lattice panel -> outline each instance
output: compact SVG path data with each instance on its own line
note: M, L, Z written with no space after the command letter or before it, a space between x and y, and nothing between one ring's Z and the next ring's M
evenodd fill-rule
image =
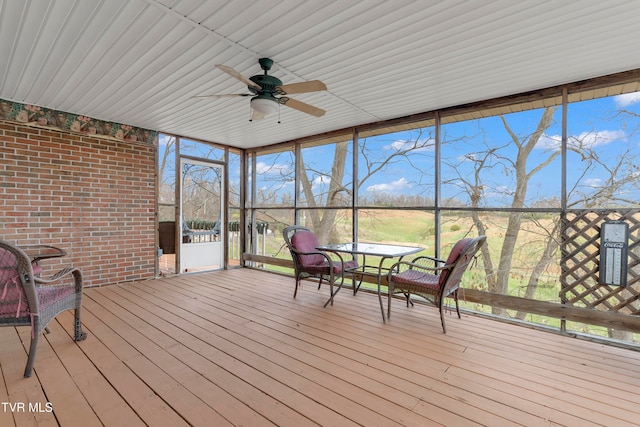
M585 211L566 213L563 218L562 236L561 283L560 297L563 303L607 311L614 311L626 314L640 314L640 210L615 211L611 210L589 210ZM609 220L622 220L628 223L630 239L629 244L628 275L626 287L599 284L600 232L602 223Z

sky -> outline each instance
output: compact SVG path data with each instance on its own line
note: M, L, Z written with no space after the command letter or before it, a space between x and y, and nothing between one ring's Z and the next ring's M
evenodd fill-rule
M601 188L612 175L605 165L617 164L634 155L640 155L640 91L607 98L571 103L568 109L568 143L570 147L581 150L581 155L570 150L567 159L567 189L584 195ZM470 203L464 183L472 184L474 168L484 161L480 176L483 184L483 201L485 206L505 207L510 205L515 187L514 165L518 148L499 117L489 117L476 120L443 125L442 172L442 197ZM360 195L368 198L402 194L409 196L434 197L434 160L433 129L423 129L371 137L366 140L366 150L360 150L359 167ZM550 157L555 158L531 177L528 187L527 204L560 197L562 163L558 155L561 144L561 108L557 108L551 124L545 131L527 159L527 172L531 172ZM293 194L293 154L287 153L259 156L256 165L259 190ZM331 144L303 149L303 157L316 195L322 195L328 189L335 147ZM522 143L533 133L542 115L542 109L505 115L505 119L517 140ZM587 169L586 154L592 155L591 162L598 161L605 164ZM410 157L397 155L411 145L417 145ZM343 182L351 189L351 170L347 168ZM368 174L388 158L393 159L374 173ZM353 161L350 149L346 161L347 166ZM626 110L636 114L634 118L621 110ZM493 156L485 155L491 149ZM232 181L235 172L230 171Z

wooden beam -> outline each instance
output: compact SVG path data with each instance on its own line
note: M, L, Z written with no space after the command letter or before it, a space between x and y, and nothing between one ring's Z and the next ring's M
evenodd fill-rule
M244 262L257 262L255 263L274 265L282 267L294 268L294 264L292 260L288 259L274 258L274 257L258 255L254 254L244 253L242 257Z
M524 311L528 313L563 319L588 324L636 332L640 331L640 316L623 314L616 312L595 310L590 308L579 307L512 296L492 293L471 289L462 289L459 296L462 300L511 310Z
M460 291L460 298L464 301L512 310L523 311L529 313L610 328L635 332L640 332L640 316L623 314L616 312L595 310L590 308L579 307L512 296L498 294L465 288ZM245 253L243 257L244 261L248 261L287 267L293 269L293 260L283 259ZM371 277L365 277L364 281L370 283L378 283Z

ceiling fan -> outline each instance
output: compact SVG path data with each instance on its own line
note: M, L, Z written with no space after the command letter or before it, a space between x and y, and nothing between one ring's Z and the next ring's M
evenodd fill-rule
M322 91L327 89L326 85L318 80L283 85L281 80L267 73L273 65L273 60L266 58L260 58L259 63L264 73L247 78L231 67L217 63L216 67L242 82L246 84L248 89L252 93L225 94L204 96L195 96L199 98L243 97L252 96L250 103L252 114L250 120L261 120L266 116L275 112L280 104L317 117L323 116L326 111L311 105L285 96L286 95Z

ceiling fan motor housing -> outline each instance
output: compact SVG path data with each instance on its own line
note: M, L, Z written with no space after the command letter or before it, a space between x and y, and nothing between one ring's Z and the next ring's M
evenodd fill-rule
M261 87L259 88L248 86L248 88L252 93L262 95L277 95L281 94L279 89L276 89L280 86L282 86L282 81L276 77L264 74L266 75L256 75L249 78L249 79L254 82Z
M272 59L268 58L260 58L259 61L259 63L261 67L261 69L265 71L265 73L271 69L274 63Z
M272 60L268 58L261 58L259 62L265 74L261 75L256 75L249 78L252 82L256 83L259 87L248 86L248 88L255 96L251 100L251 106L253 110L258 112L263 116L269 115L275 111L280 100L274 95L281 95L285 93L279 88L282 84L281 80L267 73L271 68L273 64Z

